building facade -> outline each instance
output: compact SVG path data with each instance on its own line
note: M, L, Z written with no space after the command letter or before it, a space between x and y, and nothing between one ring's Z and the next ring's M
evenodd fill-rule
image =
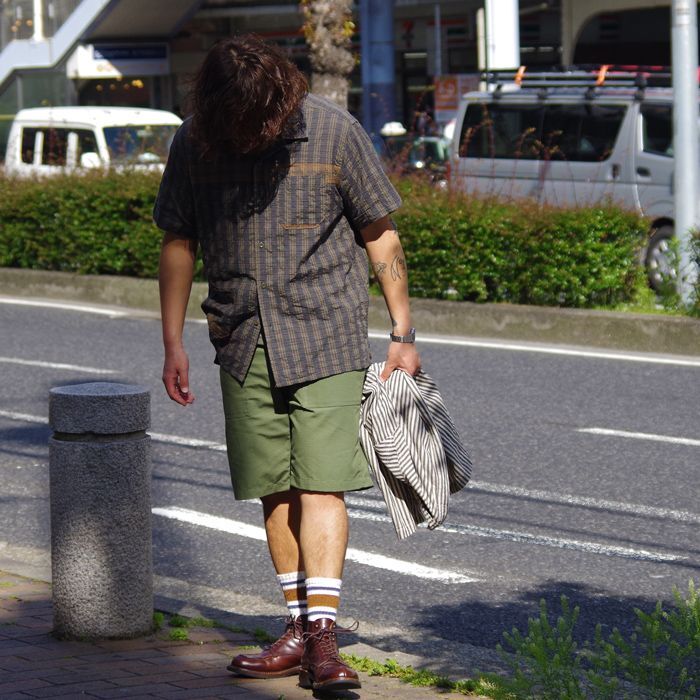
M302 19L297 0L79 0L0 0L0 153L4 152L5 136L13 115L22 107L65 104L122 105L162 108L185 114L187 84L208 48L219 38L241 32L255 32L279 44L304 71L310 70L306 45L300 30ZM583 63L668 64L670 60L670 0L588 0L584 3L573 0L521 0L515 5L518 13L520 63L531 66ZM436 77L448 78L439 85L456 86L457 91L471 87L484 67L482 26L479 19L486 0L393 0L393 31L394 101L386 109L386 121L400 121L410 128L418 115L426 114L445 122L451 110L445 95L435 91ZM362 72L358 66L351 77L349 109L362 119ZM358 18L353 47L359 56L363 39L363 28Z

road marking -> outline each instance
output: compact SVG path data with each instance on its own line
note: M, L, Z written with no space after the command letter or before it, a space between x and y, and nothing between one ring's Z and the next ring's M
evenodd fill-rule
M559 493L485 482L474 481L469 483L467 491L471 490L499 495L510 496L573 506L580 506L592 509L623 513L643 517L651 517L676 521L700 524L700 515L689 511L608 500L563 493ZM196 448L202 448L225 453L227 449L225 444L204 440L157 433L149 433L154 441ZM385 509L384 501L347 495L345 500L351 505L373 509ZM48 424L48 419L28 414L0 410L0 416L19 421ZM685 440L680 437L673 440Z
M489 349L506 350L521 352L529 352L586 358L611 360L668 365L694 367L700 367L700 360L633 354L621 352L592 351L541 345L527 345L518 343L469 340L458 338L442 338L421 335L419 339L420 343ZM386 340L387 333L369 332L369 338Z
M594 542L544 536L526 532L502 530L470 525L455 525L443 524L437 528L435 532L444 532L455 534L491 538L501 540L545 546L578 551L600 555L613 556L644 561L651 561L659 563L680 561L689 558L684 556L668 554L647 550L630 548ZM391 522L390 516L348 509L349 516L358 519L380 522Z
M459 338L446 338L421 334L420 343L474 348L504 350L586 358L612 360L689 367L700 367L700 359L678 358L618 352L592 351L543 345L529 345L515 342L470 340ZM7 304L85 312L115 318L127 317L131 312L83 304L74 304L0 296L0 303ZM387 332L369 331L368 338L386 340ZM206 319L187 319L187 323L206 324Z
M88 305L46 301L33 300L10 297L0 296L0 303L9 305L28 306L32 307L49 308L63 310L78 311L116 318L127 316L129 312Z
M374 553L352 548L348 548L346 556L347 560L392 572L445 583L476 583L478 579L456 572L424 566L413 562L401 560ZM242 522L178 507L152 508L153 513L167 518L261 541L266 541L265 529Z
M633 432L592 427L593 428L582 428L577 430L577 432L599 435L660 442L687 446L700 447L700 439L695 439L678 437L644 433L638 432Z
M570 506L582 506L587 508L627 514L643 517L651 517L683 522L700 524L700 515L689 511L666 508L580 496L537 490L527 489L520 487L476 481L471 481L465 492L473 491L506 496L511 496ZM374 500L367 497L360 497L350 494L346 494L346 502L352 505L373 510L386 510L384 503L381 499Z
M25 422L43 424L48 424L48 418L46 417L33 415L10 411L0 410L0 416L13 420L21 422Z
M9 357L0 357L0 363L15 364L26 366L32 366L53 369L66 370L101 375L114 374L115 370L109 370L91 367L87 367L76 365L33 360L27 360Z
M544 536L531 533L503 530L467 525L442 525L439 530L457 534L463 534L546 546L608 556L614 556L642 561L665 562L673 562L688 559L686 556L675 555L641 549L636 549L594 542Z
M227 452L227 445L202 439L190 438L158 433L149 431L149 434L154 441L196 448L204 448L215 451L223 452Z
M674 520L680 522L700 523L700 514L687 511L587 497L570 494L557 493L540 490L534 490L518 487L477 481L469 482L467 491L471 490L499 495L512 496L566 505L581 506L588 508L629 514L637 516Z

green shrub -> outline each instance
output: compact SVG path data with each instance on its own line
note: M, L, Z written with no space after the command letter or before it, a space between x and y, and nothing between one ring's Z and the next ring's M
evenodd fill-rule
M700 233L696 232L692 240L692 257L699 271L699 273L695 284L694 297L690 311L691 315L700 316Z
M505 302L576 307L608 306L633 299L640 275L639 253L644 243L646 227L641 217L609 206L572 209L539 208L535 203L478 199L437 190L418 182L404 179L397 184L405 202L395 216L407 254L412 295L439 298L451 298L481 302Z
M666 609L660 601L649 614L635 608L637 621L631 634L627 638L616 628L605 638L598 624L593 641L586 641L579 650L574 640L574 631L579 615L579 607L571 608L566 597L561 596L561 613L554 624L550 621L545 601L540 601L540 616L529 619L527 632L523 633L516 629L503 635L510 654L498 646L510 671L507 677L489 676L497 690L493 697L518 699L532 698L552 700L629 700L673 698L677 700L695 698L700 686L700 599L694 583L690 580L687 599L674 588L672 608Z
M159 175L152 173L127 172L74 177L69 176L32 181L4 180L0 198L0 266L31 268L94 274L110 274L152 277L156 276L161 235L152 222L151 216Z
M421 181L404 178L396 182L405 203L395 216L408 258L412 295L484 302L505 302L576 307L607 306L634 300L641 273L638 257L646 228L640 217L609 207L578 209L541 208L534 204L476 199L440 191ZM156 277L161 234L150 219L160 177L158 173L126 172L25 181L3 179L0 191L0 266L143 277ZM201 262L197 274L201 279Z

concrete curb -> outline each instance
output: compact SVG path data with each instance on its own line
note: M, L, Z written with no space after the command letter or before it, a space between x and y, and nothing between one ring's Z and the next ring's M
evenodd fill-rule
M461 336L593 347L604 349L693 356L700 356L700 320L683 317L498 304L483 304L425 299L412 299L413 321L420 333L453 336ZM156 281L125 277L82 275L69 273L0 268L0 294L5 295L121 306L152 313L158 313L158 286ZM390 330L383 300L373 297L370 301L370 327ZM194 283L187 316L194 318L203 317L199 305L206 295L206 283Z

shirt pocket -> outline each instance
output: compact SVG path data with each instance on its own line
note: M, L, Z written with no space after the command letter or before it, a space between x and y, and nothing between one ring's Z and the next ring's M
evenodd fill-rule
M296 229L313 228L330 219L332 216L337 194L337 190L331 178L325 172L315 172L307 174L296 174L290 173L285 179L283 184L284 202L283 206L282 227L288 230Z

